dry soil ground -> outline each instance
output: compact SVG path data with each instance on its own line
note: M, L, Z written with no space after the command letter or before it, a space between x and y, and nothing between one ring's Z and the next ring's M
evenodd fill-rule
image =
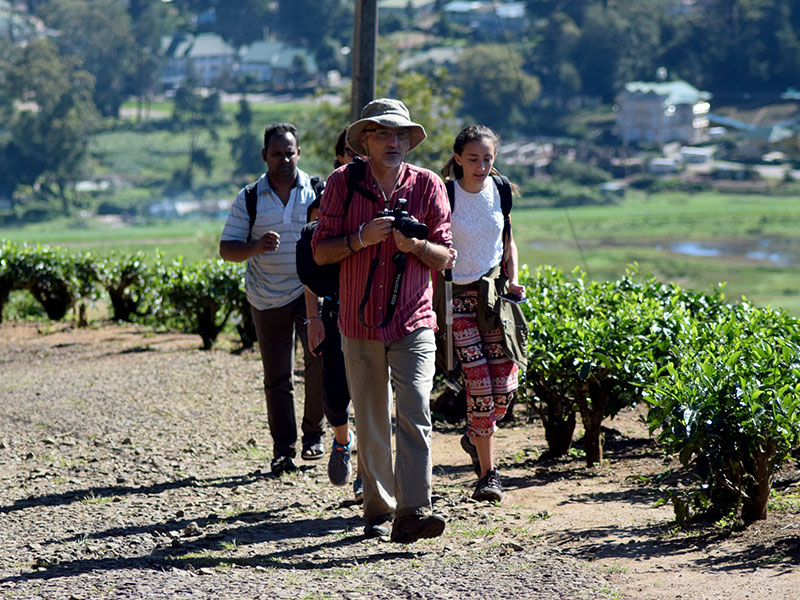
M800 518L790 510L772 510L768 519L740 532L713 526L682 532L674 527L671 507L658 504L659 490L647 480L676 465L659 454L635 410L611 420L604 465L588 470L578 456L548 462L540 457L546 448L539 423L526 423L523 411L497 433L497 454L508 494L498 507L469 499L474 477L459 444L460 424L438 423L434 434L434 507L449 518L444 536L407 547L362 538L358 507L350 501L349 490L330 487L323 463L304 463L299 473L275 479L265 473L270 454L257 353L234 354L234 343L224 341L211 351L200 351L198 337L115 325L76 330L58 323L0 325L0 596L10 598L450 598L787 600L800 598ZM794 483L778 482L783 498L796 501L798 490Z

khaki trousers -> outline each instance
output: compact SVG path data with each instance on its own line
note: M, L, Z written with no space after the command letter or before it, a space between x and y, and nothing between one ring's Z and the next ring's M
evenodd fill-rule
M364 516L368 521L393 512L397 516L424 513L431 506L431 478L432 474L430 396L435 368L435 339L432 329L421 328L391 343L342 337L342 346L358 435L358 447L364 491ZM393 466L392 453L392 386L396 396L396 459Z

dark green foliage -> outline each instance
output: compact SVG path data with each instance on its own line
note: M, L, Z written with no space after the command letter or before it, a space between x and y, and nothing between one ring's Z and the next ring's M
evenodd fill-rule
M100 265L97 257L90 252L86 252L72 257L72 286L77 300L78 310L78 325L84 327L88 325L87 314L87 303L94 303L99 297L100 291L98 287Z
M530 319L528 383L535 395L534 409L543 419L549 452L554 455L564 455L570 448L576 410L581 417L585 432L586 464L591 465L602 462L602 440L600 428L603 420L640 401L643 384L669 345L669 329L657 324L664 321L663 285L651 278L639 282L631 273L616 282L589 282L584 273L576 270L571 278L550 267L542 267L532 274L525 274L523 278L529 300L526 309Z
M96 82L93 95L94 104L103 116L118 117L120 107L126 98L126 88L137 67L137 55L141 54L134 36L131 21L124 2L117 0L50 0L38 13L46 24L60 33L54 37L62 56L69 57L91 74Z
M57 248L53 249L39 246L20 246L4 241L0 253L0 313L12 290L27 289L41 305L50 319L61 320L72 306L76 296L73 282L74 262L65 252Z
M606 171L594 165L578 162L559 160L553 160L548 167L548 171L554 178L568 180L580 185L597 185L611 180L612 176Z
M773 478L780 465L800 446L800 321L780 311L753 307L745 301L728 305L719 290L700 294L630 272L617 281L591 282L579 269L570 275L546 266L532 272L524 268L521 280L529 300L524 306L529 323L528 369L523 390L533 411L541 417L550 455L561 456L569 452L578 416L585 430L584 445L588 466L603 461L602 423L627 407L646 400L650 429L667 452L676 454L685 468L697 475L697 485L670 491L679 523L695 516L727 517L738 514L746 524L764 518ZM244 348L254 344L241 264L212 260L185 265L182 260L148 266L138 256L116 256L99 263L90 252L73 258L59 249L16 245L5 241L0 244L0 314L12 290L28 290L53 320L60 320L76 302L92 302L99 298L98 281L107 289L117 319L143 319L151 323L197 333L208 350L236 311L242 315L238 325Z
M669 361L657 367L653 375L654 383L646 389L646 397L651 406L648 421L667 451L677 453L684 467L694 466L701 484L694 489L673 494L673 500L679 520L695 515L720 518L739 512L745 524L766 518L767 504L774 474L779 466L800 442L800 328L797 320L782 312L756 308L743 303L712 314L703 311L703 318L694 320L676 343Z
M205 349L211 348L219 333L224 327L233 311L241 308L244 295L242 266L219 259L186 265L180 259L162 269L160 285L163 301L159 309L159 317L166 320L169 324L200 335Z
M800 442L800 322L782 312L755 308L746 303L728 305L719 290L707 295L686 291L674 285L664 285L652 278L641 280L630 274L615 282L590 282L577 270L572 277L544 266L523 278L530 301L526 308L530 320L528 386L533 395L532 406L542 419L550 454L564 455L570 447L576 412L582 419L587 464L602 461L601 422L643 398L648 401L650 427L667 451L677 454L685 468L695 471L699 485L671 492L677 519L682 522L692 516L725 517L738 512L746 525L764 517L775 471Z
M249 102L242 98L239 102L239 109L235 117L239 132L236 136L229 138L234 165L233 175L253 177L264 170L264 165L260 150L262 146L262 137L252 131L253 115Z
M5 135L0 138L0 149L3 155L0 168L7 190L13 191L22 186L38 186L40 196L60 199L62 213L68 213L72 206L67 191L81 176L88 149L89 137L97 124L97 114L91 97L95 82L91 74L77 68L73 59L60 57L53 42L42 39L33 41L24 48L4 70L4 77L0 79L0 96L5 96L9 103L24 102L26 107L12 112L4 123Z
M116 321L131 322L137 318L143 318L152 313L153 305L158 302L154 288L155 283L155 268L147 265L144 253L138 252L132 255L114 253L102 262L100 268L100 280L105 288L111 304L111 318Z

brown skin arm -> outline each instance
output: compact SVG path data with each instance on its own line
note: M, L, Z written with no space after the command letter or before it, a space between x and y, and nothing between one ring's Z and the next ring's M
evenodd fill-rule
M514 294L524 296L524 288L518 284L518 249L511 235L505 254L504 259L506 271L509 279L509 291Z
M241 262L259 254L276 251L280 244L280 237L278 233L269 230L265 235L258 239L247 242L237 241L220 241L219 248L220 257L224 260L234 262Z
M392 230L392 217L379 217L365 224L361 232L361 241L363 245L359 242L359 237L357 232L335 237L328 238L320 241L315 249L314 256L315 261L321 265L339 262L352 254L351 249L356 252L370 245L379 243L387 238Z
M439 271L452 266L452 258L455 252L445 246L428 241L407 237L397 230L392 231L396 245L401 252L410 253L417 257L422 263L434 270Z
M426 241L413 238L408 238L392 227L393 217L378 217L365 225L361 233L362 246L359 242L358 234L354 233L322 240L317 246L314 256L315 261L319 264L328 264L341 261L352 254L351 249L356 252L368 246L382 242L391 234L399 251L406 253L411 253L421 260L425 265L435 270L441 270L452 266L452 258L456 252L442 245L428 241L426 251Z
M308 344L313 356L319 356L312 351L325 339L324 326L319 315L319 311L320 307L318 298L308 287L304 286L304 297L306 309L306 314L309 321L307 327Z

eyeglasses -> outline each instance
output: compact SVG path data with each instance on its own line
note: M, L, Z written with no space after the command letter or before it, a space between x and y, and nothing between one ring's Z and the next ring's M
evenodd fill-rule
M389 128L378 129L376 128L366 129L365 127L364 132L375 133L379 141L389 141L395 134L400 141L406 141L410 139L411 132L410 129L402 128L395 129Z

